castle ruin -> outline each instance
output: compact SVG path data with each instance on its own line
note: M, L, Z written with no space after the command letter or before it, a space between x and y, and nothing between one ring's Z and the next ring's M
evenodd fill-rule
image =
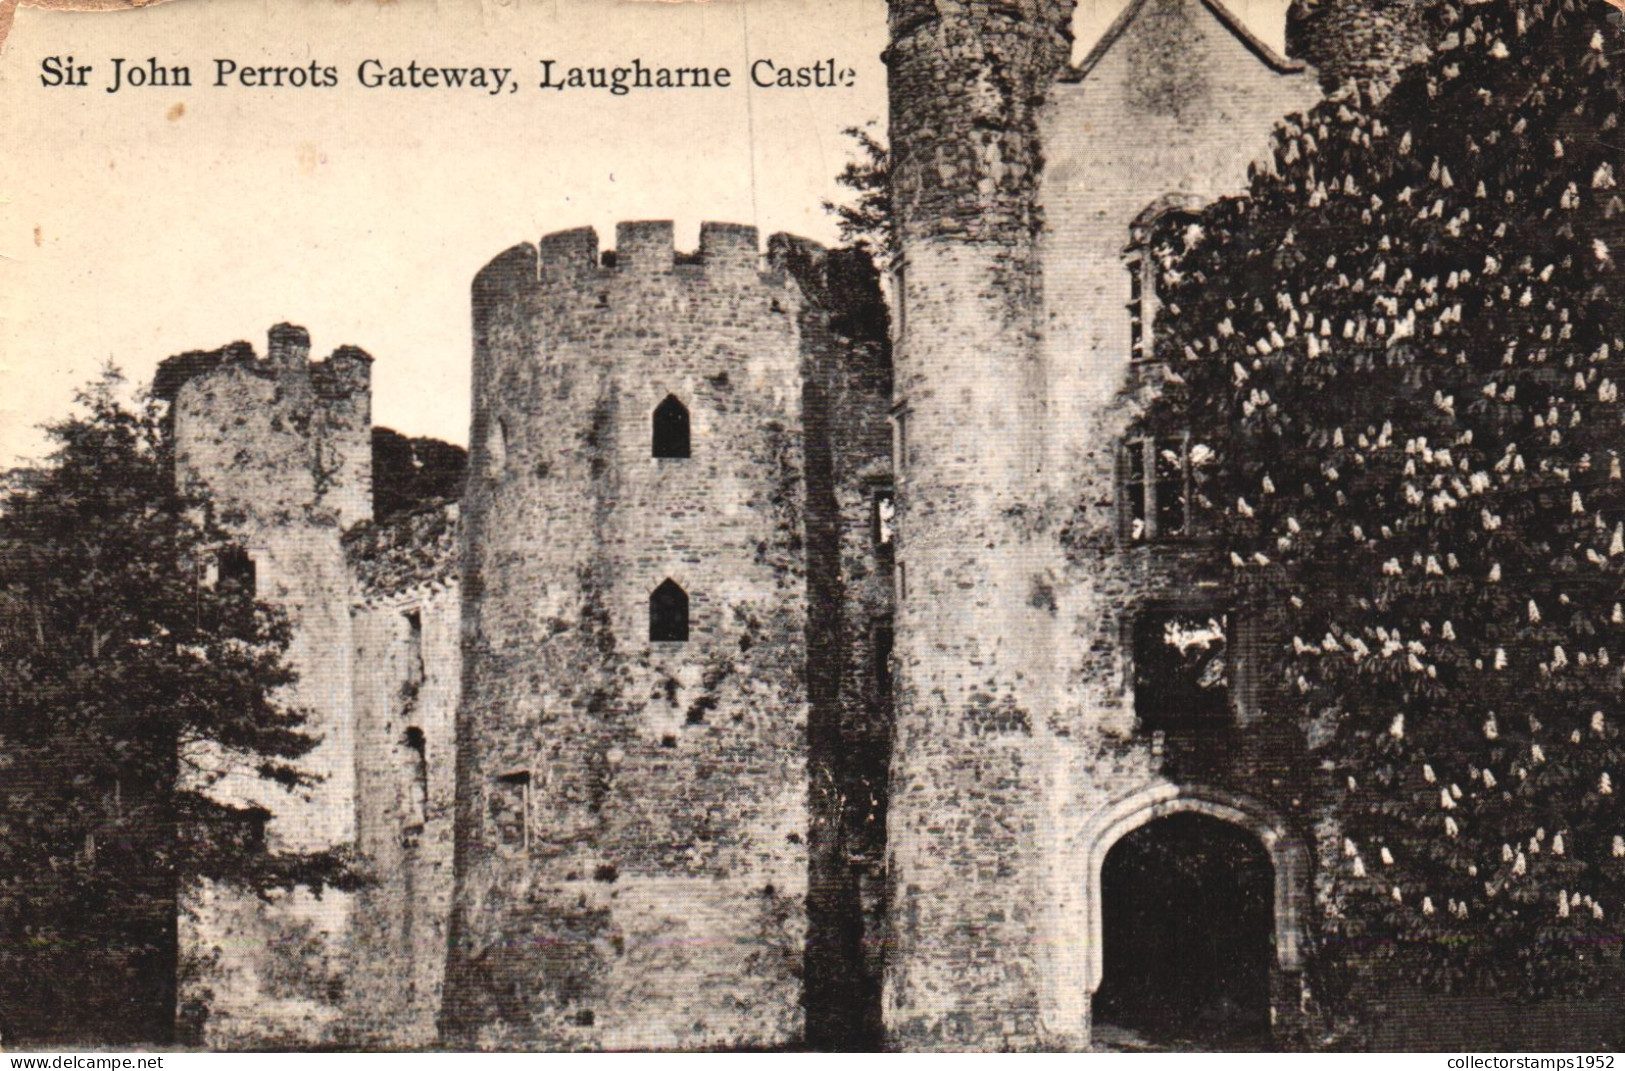
M1207 920L1211 961L1192 968L1249 1038L1286 1037L1302 1012L1314 833L1291 818L1305 785L1305 743L1249 666L1262 636L1244 593L1198 569L1184 535L1191 444L1127 437L1145 390L1158 300L1142 243L1152 224L1244 190L1279 120L1350 86L1375 94L1424 49L1430 5L1399 0L1297 0L1283 57L1255 37L1217 0L1134 0L1089 54L1074 57L1069 0L890 0L891 170L897 245L889 323L868 258L777 235L762 254L755 228L707 223L695 254L675 252L670 223L623 223L609 252L584 228L505 251L475 278L471 459L462 498L368 524L367 358L348 348L312 364L298 328L275 328L266 359L236 347L170 365L182 477L205 487L253 555L261 594L294 616L301 700L319 714L323 784L308 804L277 804L268 835L356 847L374 882L354 896L249 907L211 892L189 938L209 1043L268 1035L386 1046L657 1049L887 1046L904 1049L1078 1049L1145 1011L1145 993L1174 983L1120 953L1123 932L1150 933L1133 901L1158 876L1146 845L1185 846L1236 912Z

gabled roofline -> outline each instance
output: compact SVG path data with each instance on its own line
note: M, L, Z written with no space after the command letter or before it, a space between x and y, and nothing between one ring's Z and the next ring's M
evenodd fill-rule
M1303 73L1309 66L1301 61L1282 56L1252 33L1218 0L1199 0L1224 27L1263 62L1278 73ZM1079 65L1063 73L1060 80L1064 82L1081 82L1097 66L1140 14L1150 0L1132 0Z

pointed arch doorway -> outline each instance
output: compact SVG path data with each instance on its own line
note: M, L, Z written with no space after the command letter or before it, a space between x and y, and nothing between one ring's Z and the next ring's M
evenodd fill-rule
M1263 846L1248 831L1207 815L1187 812L1157 819L1123 837L1107 854L1102 873L1103 977L1092 1006L1097 1029L1114 1027L1135 1033L1149 1044L1255 1047L1267 1045L1270 1035L1270 974L1273 955L1273 867Z
M1085 961L1093 1042L1106 1048L1265 1049L1297 1003L1291 995L1298 977L1308 870L1307 852L1276 815L1255 800L1221 790L1160 784L1118 801L1090 822L1086 891L1089 938Z

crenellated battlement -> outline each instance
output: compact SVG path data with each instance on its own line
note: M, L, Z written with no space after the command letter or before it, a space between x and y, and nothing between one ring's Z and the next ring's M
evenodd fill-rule
M748 279L761 279L777 285L784 281L763 254L759 229L751 225L709 221L701 224L698 248L692 252L677 249L673 221L657 220L617 223L614 248L602 248L597 230L587 225L544 235L536 244L522 243L495 257L478 275L475 286L516 287L528 278L543 286L600 286L620 280L667 278L686 281L718 281L736 285ZM782 240L805 241L794 236L775 234L769 240L770 244Z
M309 333L304 327L282 322L269 329L265 356L258 355L250 342L239 340L212 351L187 351L161 360L153 381L154 396L173 403L185 385L228 369L238 369L260 378L275 379L289 374L308 378L317 393L325 399L353 398L369 394L372 358L364 349L348 345L340 346L326 359L311 360Z
M162 361L154 380L154 394L171 402L170 416L177 446L178 476L188 485L207 489L214 500L249 527L284 523L296 517L345 528L370 516L371 356L357 346L341 346L325 359L312 360L309 333L302 327L284 322L269 329L265 356L258 356L250 343L239 341L212 351L191 351Z

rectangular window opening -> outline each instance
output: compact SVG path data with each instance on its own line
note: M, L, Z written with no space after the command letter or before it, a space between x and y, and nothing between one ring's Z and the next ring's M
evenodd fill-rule
M408 766L407 800L403 820L404 831L409 833L424 828L428 803L428 783L429 773L425 734L421 728L412 725L405 731L402 742L406 751Z
M894 543L896 509L894 492L889 486L873 491L871 506L871 517L872 541L875 548L881 554L889 553Z
M422 683L425 676L425 668L423 656L423 629L421 611L411 610L403 614L408 627L407 646L407 663L408 685L413 688Z
M1121 504L1122 529L1127 538L1136 542L1179 537L1188 533L1191 521L1189 505L1192 493L1191 453L1188 435L1161 438L1132 439L1124 444L1123 478Z
M499 847L507 849L528 849L530 845L531 775L529 770L510 772L497 777L493 786L489 804L491 822L495 830Z
M1229 615L1221 611L1193 610L1158 610L1142 612L1135 621L1133 633L1133 674L1135 693L1135 711L1143 731L1152 732L1182 727L1227 724L1231 716L1230 685Z
M892 661L895 638L893 628L889 625L876 625L873 629L872 651L874 680L877 697L883 703L889 703L892 697L893 680L892 671Z
M1130 300L1128 308L1130 320L1131 356L1132 360L1142 360L1147 356L1146 333L1146 311L1143 261L1135 260L1128 264L1130 279Z
M1147 503L1146 456L1148 444L1145 440L1134 440L1126 443L1126 469L1124 489L1124 500L1127 507L1125 514L1126 525L1130 538L1137 541L1147 538L1150 534L1147 524Z
M217 561L217 575L219 584L237 586L252 595L257 592L257 569L256 564L248 551L240 547L231 546L223 548L219 553Z
M1187 524L1187 507L1188 443L1183 439L1169 439L1156 442L1155 475L1156 529L1158 535L1165 537L1183 534Z

